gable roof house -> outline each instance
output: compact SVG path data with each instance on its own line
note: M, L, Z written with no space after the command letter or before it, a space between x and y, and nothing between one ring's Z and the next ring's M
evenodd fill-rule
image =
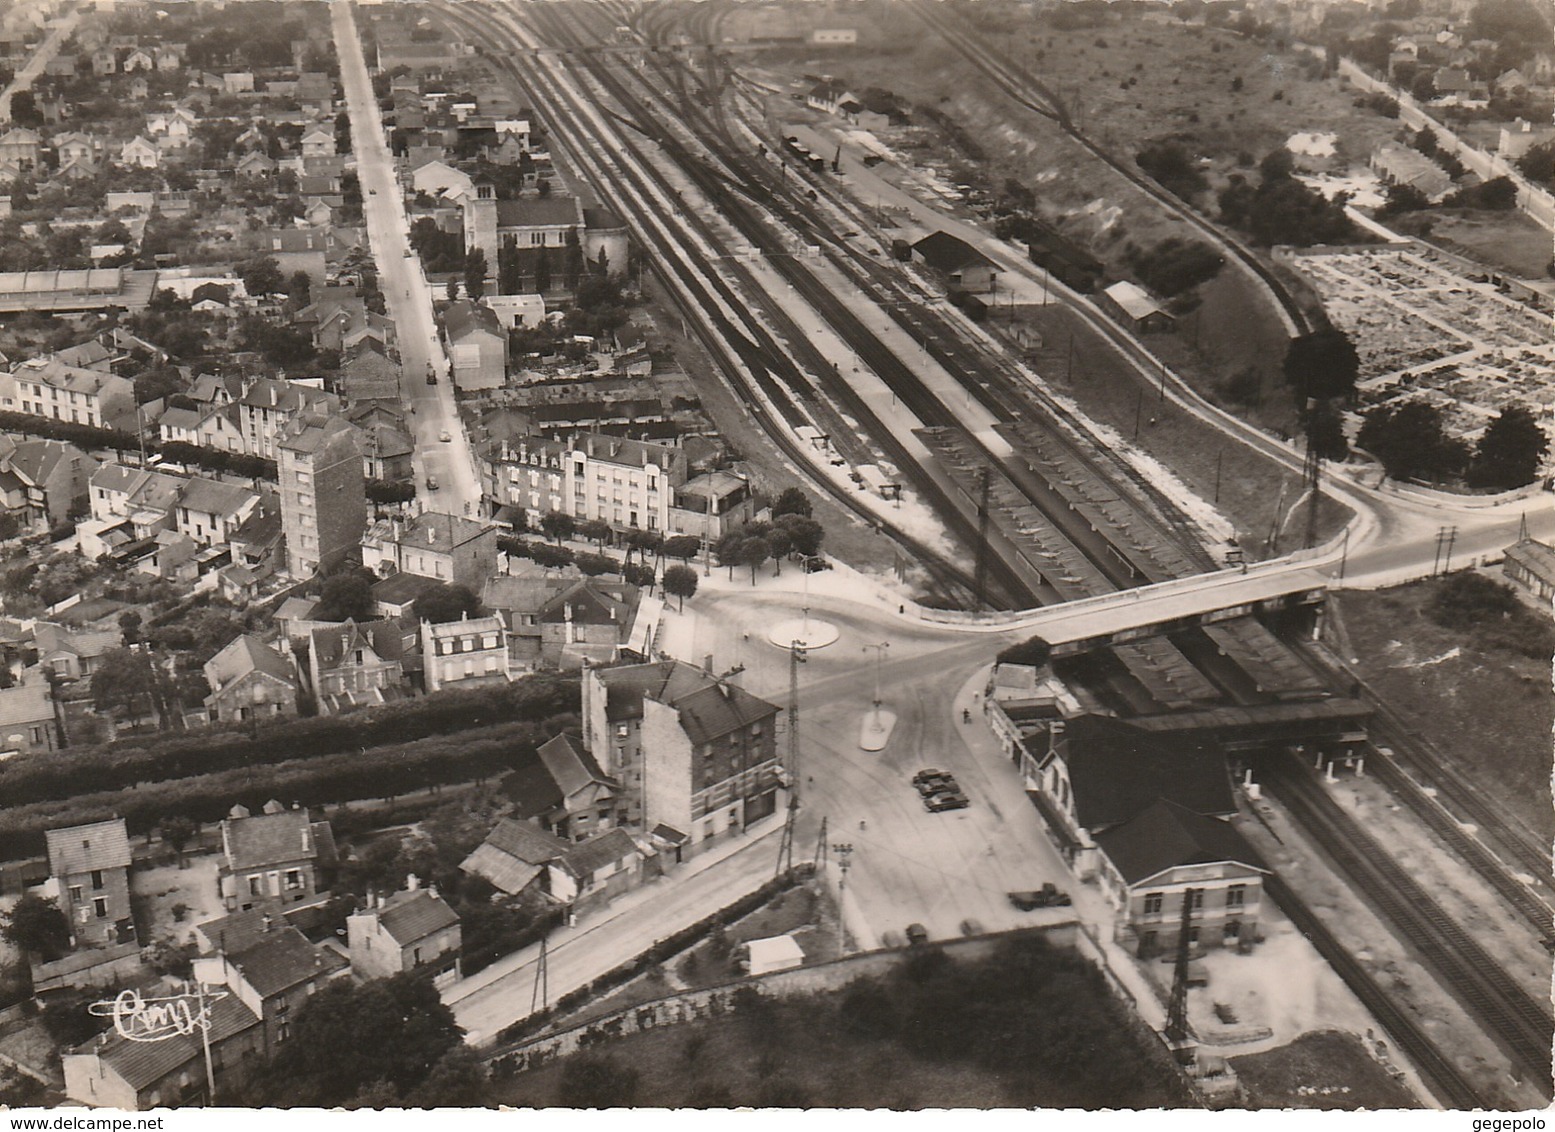
M500 891L511 896L533 890L571 909L604 901L641 883L644 853L623 829L610 829L578 843L567 842L524 821L505 817L459 867L463 872L484 877Z
M341 624L315 628L309 634L309 676L320 714L335 714L352 708L399 698L403 693L405 646L400 627L389 621L358 622L349 619Z
M74 680L93 675L107 654L123 646L122 634L117 631L96 631L84 629L73 629L53 622L37 621L33 630L39 665L50 670L59 679Z
M845 101L857 101L844 84L834 79L827 79L812 87L805 97L806 106L827 114L836 114Z
M615 824L615 805L620 784L603 772L578 735L563 732L540 746L532 757L503 777L503 792L515 801L517 817L537 822L546 831L568 841L581 841Z
M296 926L283 922L277 914L263 914L257 932L236 935L229 941L220 941L214 955L194 959L194 978L206 986L225 986L238 1001L261 1020L264 1054L271 1057L288 1038L294 1015L313 994L336 979L351 975L347 961L330 949L313 946Z
M257 719L297 715L298 680L292 660L278 652L258 636L246 632L233 640L204 665L203 672L212 691L204 700L211 723L244 722Z
M328 821L313 822L306 810L296 808L288 810L272 799L257 816L238 804L221 823L222 856L218 866L218 888L228 912L306 902L321 891L321 870L335 864L334 838Z
M261 499L259 493L249 486L202 477L194 477L188 480L179 497L176 510L176 529L202 547L228 543L231 534L251 515Z
M353 974L360 979L384 978L408 971L427 972L436 986L442 988L458 978L462 944L460 917L434 888L421 888L413 873L408 879L409 887L386 898L370 897L367 907L347 917L347 934Z
M132 858L125 821L120 817L94 823L45 831L52 891L69 924L74 946L102 947L136 940L130 904L128 873Z
M99 465L97 460L69 443L57 440L25 439L17 442L0 456L0 488L7 509L18 514L24 525L45 524L51 527L65 523L74 507L88 498L90 480Z
M501 388L506 381L507 337L495 313L488 307L461 300L449 305L443 315L444 331L451 362L453 381L459 390L471 392Z

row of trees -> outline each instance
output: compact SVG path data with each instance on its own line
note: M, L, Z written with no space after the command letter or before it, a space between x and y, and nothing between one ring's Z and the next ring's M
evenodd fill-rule
M1382 464L1388 475L1396 479L1422 479L1437 482L1462 478L1469 487L1508 491L1534 482L1548 450L1548 440L1532 411L1523 406L1508 406L1489 424L1474 447L1448 434L1441 409L1429 401L1415 399L1379 406L1366 414L1356 442Z

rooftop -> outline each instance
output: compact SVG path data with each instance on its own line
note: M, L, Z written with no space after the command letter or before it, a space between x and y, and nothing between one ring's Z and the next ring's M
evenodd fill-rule
M379 921L383 928L397 943L404 946L459 923L460 917L439 895L429 890L401 891L388 898L379 912Z
M89 824L46 831L46 838L51 875L61 878L94 871L130 867L132 856L125 823L121 817Z
M1257 852L1229 822L1202 815L1167 799L1160 799L1129 821L1095 835L1096 842L1129 885L1135 885L1170 869L1189 865L1233 862L1267 872L1266 866Z

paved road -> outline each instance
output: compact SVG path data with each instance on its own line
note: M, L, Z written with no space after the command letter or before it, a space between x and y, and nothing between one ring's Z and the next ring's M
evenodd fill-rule
M656 941L693 924L756 889L775 874L782 819L774 817L740 840L727 842L703 859L695 859L588 916L580 917L576 926L557 929L548 940L546 985L551 1002L637 956ZM485 970L444 990L443 997L466 1032L465 1042L476 1045L490 1043L500 1029L529 1015L536 1004L535 984L539 945L512 954Z
M378 267L380 284L396 324L402 363L402 399L411 408L418 495L425 509L456 514L479 514L480 481L456 410L451 382L443 375L434 387L425 382L429 364L437 375L448 374L448 360L437 337L433 311L433 297L417 257L409 254L408 227L402 200L350 4L331 4L337 50L350 115L353 151L363 194L365 216L371 245ZM437 490L428 490L429 476L439 483Z
M0 94L0 122L9 122L11 118L11 101L13 93L30 89L32 84L58 52L61 45L73 31L80 18L80 13L73 9L55 22L54 27L44 36L24 67L14 75L12 82Z

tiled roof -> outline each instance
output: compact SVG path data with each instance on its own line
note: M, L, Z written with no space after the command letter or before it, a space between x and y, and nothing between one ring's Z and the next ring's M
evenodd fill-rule
M1234 862L1267 871L1265 864L1257 852L1229 822L1201 815L1166 799L1160 799L1128 822L1096 835L1096 843L1109 858L1127 883L1133 885L1174 867L1223 862Z
M338 667L347 653L359 648L370 649L385 661L402 660L404 651L401 631L393 622L382 620L358 623L349 619L341 624L313 629L311 636L311 647L320 670Z
M624 860L640 853L634 841L624 830L617 828L596 835L572 847L563 858L563 865L578 878L585 878L603 866Z
M1520 563L1537 576L1547 580L1555 581L1555 547L1528 538L1516 544L1506 550L1506 561Z
M623 583L616 585L601 582L593 578L576 579L559 593L549 598L539 609L536 620L542 623L561 623L569 619L576 624L616 624L624 626L630 619L632 609L636 606L639 595L637 588Z
M90 824L47 831L46 836L51 875L61 877L99 870L130 867L132 857L125 822L121 817Z
M398 892L386 901L379 917L383 929L402 947L458 923L460 917L440 896L426 890Z
M398 544L403 547L441 551L445 552L456 546L462 545L495 528L489 524L450 514L434 512L422 512L402 531Z
M1128 822L1162 797L1205 815L1234 813L1236 809L1224 752L1186 736L1149 734L1118 719L1088 714L1068 722L1059 750L1067 766L1078 822L1083 828L1094 830Z
M439 580L407 572L399 572L374 584L371 591L374 600L390 605L402 605L412 601L426 592L443 587L446 583Z
M215 691L219 691L237 679L251 672L258 671L295 686L296 681L291 663L277 653L255 634L243 634L227 645L208 662L205 669Z
M546 197L526 197L497 201L497 222L499 228L511 228L577 225L581 218L581 210L576 198L554 193Z
M482 843L515 860L531 865L542 865L558 859L568 851L570 844L525 822L503 818Z
M295 926L274 924L269 931L246 940L242 950L228 953L228 960L240 969L244 978L261 998L270 998L313 979L325 978L346 966L346 961L334 952L314 947Z
M615 782L603 774L594 758L583 745L580 737L567 733L560 733L540 746L537 753L544 767L563 796L570 795L593 783L615 786Z
M994 263L970 244L947 232L937 231L921 239L912 245L913 251L917 252L931 268L943 272L953 272L969 266L979 265L997 268Z
M186 1066L190 1066L203 1056L203 1035L175 1035L160 1041L148 1042L133 1041L114 1035L105 1039L94 1039L72 1051L79 1054L97 1054L105 1064L131 1088L138 1092L153 1085ZM207 1003L212 1017L207 1039L214 1046L260 1024L260 1019L241 1003L235 995L229 992ZM203 1070L196 1069L195 1074L203 1077Z
M318 848L307 811L296 809L235 819L229 818L222 822L223 841L229 867L234 872L273 866L318 857Z
M429 635L434 639L455 639L473 634L494 633L504 630L504 626L500 618L492 616L477 618L464 618L460 620L431 624L428 628Z
M178 501L180 506L192 511L221 516L233 515L256 497L256 493L247 486L199 477L189 480Z
M503 336L502 326L495 312L491 308L460 300L450 305L444 313L444 323L449 340L461 338L478 329L498 336Z
M607 688L607 717L612 721L642 717L644 697L650 697L679 710L682 725L693 743L700 745L775 715L779 708L735 686L719 680L696 668L678 661L663 661L603 670L599 673Z

